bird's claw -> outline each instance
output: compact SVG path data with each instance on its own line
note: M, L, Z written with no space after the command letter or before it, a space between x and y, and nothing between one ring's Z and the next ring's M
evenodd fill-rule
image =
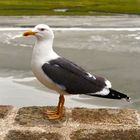
M54 111L46 110L48 111L43 113L43 114L48 117L49 120L52 120L59 119L63 116L59 113L57 112L59 111Z
M59 113L57 111L53 111L47 110L46 114L49 115L55 115Z
M62 117L60 114L56 114L52 115L48 115L48 119L50 120L54 120L59 119Z

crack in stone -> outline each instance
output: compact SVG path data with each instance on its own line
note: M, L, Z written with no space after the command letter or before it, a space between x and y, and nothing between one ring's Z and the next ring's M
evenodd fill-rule
M18 108L14 107L8 112L8 113L5 119L4 117L0 122L0 136L1 136L0 140L3 140L6 135L10 129L11 130L14 126L13 125L15 117L18 111Z
M139 113L136 109L135 113L137 118L137 122L140 127L140 111Z

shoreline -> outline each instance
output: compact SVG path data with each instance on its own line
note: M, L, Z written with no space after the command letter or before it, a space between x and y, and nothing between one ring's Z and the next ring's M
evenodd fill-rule
M0 16L0 27L32 27L38 24L43 23L47 24L52 27L56 28L57 27L61 27L65 28L70 27L74 27L93 28L105 28L110 27L119 28L135 28L140 27L140 16L136 15L118 15L114 16Z

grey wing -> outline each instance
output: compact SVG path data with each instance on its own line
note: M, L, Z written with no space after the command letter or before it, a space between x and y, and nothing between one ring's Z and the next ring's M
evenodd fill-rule
M83 69L70 61L67 60L63 58L57 58L59 59L52 60L48 63L45 63L42 67L42 69L47 76L55 83L61 87L61 86L64 87L65 91L71 94L80 94L95 93L102 90L106 85L105 83L105 79L101 77L93 76L92 76Z

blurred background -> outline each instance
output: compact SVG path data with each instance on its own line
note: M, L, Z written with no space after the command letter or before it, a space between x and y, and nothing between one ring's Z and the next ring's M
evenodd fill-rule
M127 94L132 98L132 102L128 103L122 100L120 101L117 100L103 99L95 97L90 97L82 95L72 96L66 96L66 107L92 107L90 108L98 107L102 108L107 107L123 108L123 107L140 109L140 73L139 75L140 67L140 15L140 0L93 0L95 1L87 0L39 0L6 0L4 1L0 1L0 104L8 104L17 106L42 105L57 105L57 100L59 95L53 91L49 90L39 83L31 72L30 62L32 53L32 49L35 42L35 38L31 37L28 38L24 37L17 38L16 36L21 34L26 30L32 28L36 25L42 23L47 24L52 27L55 34L54 48L57 53L73 61L93 74L99 75L107 78L112 82L113 88Z

